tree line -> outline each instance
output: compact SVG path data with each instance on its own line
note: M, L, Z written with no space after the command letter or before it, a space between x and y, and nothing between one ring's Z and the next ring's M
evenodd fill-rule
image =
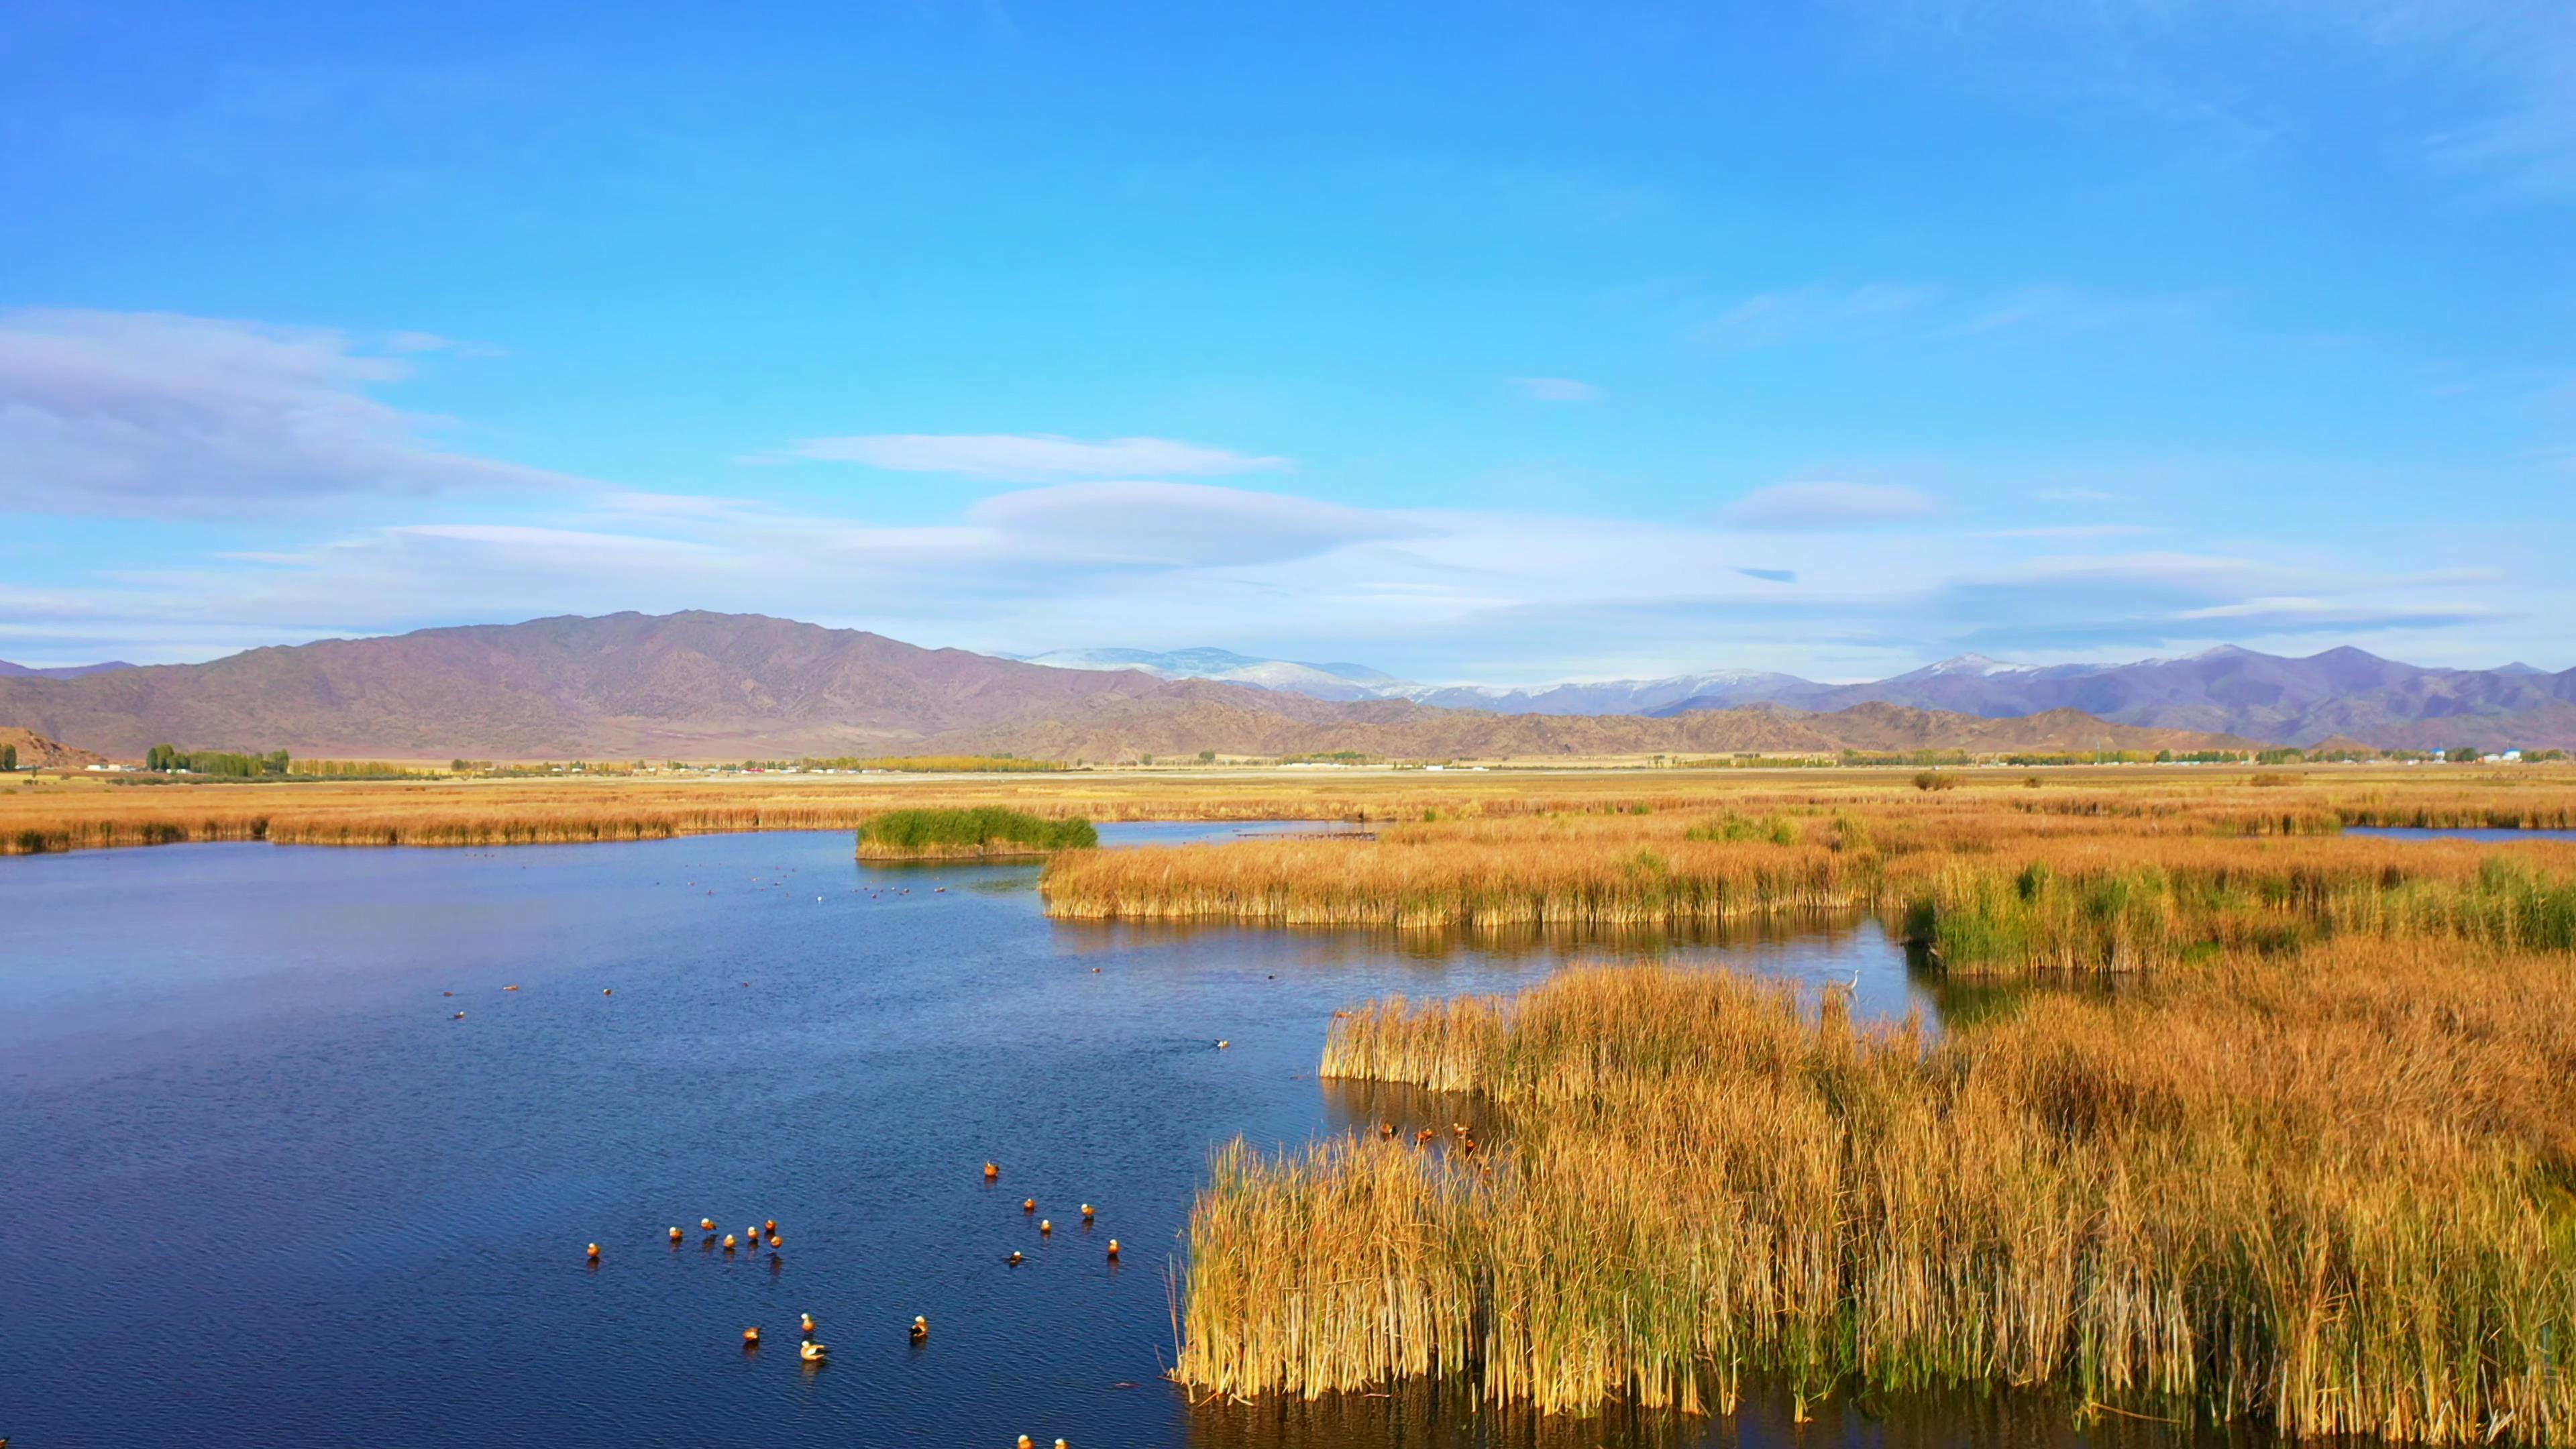
M288 751L280 750L258 755L221 751L183 751L168 743L149 747L146 754L146 769L157 772L183 771L203 775L249 778L290 773L290 762Z

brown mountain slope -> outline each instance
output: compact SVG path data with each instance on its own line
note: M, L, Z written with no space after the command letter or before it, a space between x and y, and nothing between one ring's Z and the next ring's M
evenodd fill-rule
M89 751L71 747L26 729L12 726L0 726L0 746L15 746L20 769L79 769L95 763L106 763L104 757Z
M2251 743L2225 736L2113 725L2069 709L2014 719L1987 719L1878 703L1817 715L1767 705L1670 717L1506 715L1379 703L1347 707L1348 716L1330 721L1295 720L1233 703L1102 702L1079 716L945 736L934 742L941 749L1096 761L1212 750L1225 754L1278 755L1346 751L1397 759L1596 757L1600 756L1962 749L1978 752L2251 749Z
M2069 709L2014 719L1979 719L1878 703L1823 716L1768 706L1674 717L1506 715L1434 708L1399 700L1340 703L1239 685L1039 666L771 618L697 613L568 617L256 650L200 665L143 667L73 679L0 678L0 721L127 759L155 744L359 758L762 757L927 750L991 752L1097 762L1201 750L1268 756L1348 749L1393 758L1532 757L1938 747L2003 750L2199 748L2212 737L2109 725Z
M250 651L200 665L144 667L70 680L0 678L0 720L128 758L161 741L189 748L287 749L300 756L557 758L582 755L740 756L747 754L874 752L935 733L1064 715L1094 701L1165 697L1179 702L1256 695L1292 711L1303 704L1239 686L1162 681L1140 673L1049 669L960 651L923 649L873 634L753 616L696 613L565 617Z

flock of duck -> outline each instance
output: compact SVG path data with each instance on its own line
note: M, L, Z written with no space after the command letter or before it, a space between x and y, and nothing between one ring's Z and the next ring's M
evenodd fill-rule
M746 1248L755 1252L766 1245L772 1267L782 1264L783 1235L775 1218L745 1229L741 1234L723 1233L719 1243L717 1222L711 1218L701 1218L702 1245L720 1248L729 1257ZM812 1366L828 1362L830 1347L816 1337L818 1322L810 1312L800 1313L799 1359ZM909 1324L908 1337L916 1345L926 1341L930 1331L926 1315L916 1315ZM762 1343L762 1330L757 1324L742 1329L742 1343L747 1352L756 1351ZM1096 1209L1092 1203L1079 1204L1080 1219L1086 1230L1096 1222ZM595 1269L603 1258L600 1244L587 1243L584 1258ZM983 1179L989 1184L999 1180L1000 1166L989 1159L982 1166ZM675 1224L666 1232L670 1246L676 1250L685 1240L684 1230ZM1120 1243L1114 1236L1106 1243L1106 1258L1114 1265L1120 1258ZM1025 1217L1035 1217L1038 1205L1033 1197L1024 1197L1021 1206ZM1051 1238L1053 1230L1051 1219L1036 1219L1040 1236ZM1017 1438L1017 1449L1034 1449L1035 1441L1024 1433ZM1026 1260L1015 1248L1004 1261L1015 1267ZM1054 1449L1069 1449L1066 1439L1054 1439ZM6 1449L6 1439L0 1439L0 1449Z

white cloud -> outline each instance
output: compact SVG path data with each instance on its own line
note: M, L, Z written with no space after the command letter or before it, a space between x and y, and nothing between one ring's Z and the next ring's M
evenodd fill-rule
M1409 537L1422 531L1395 515L1295 496L1196 484L1121 482L1059 485L1004 494L978 503L968 514L972 522L1086 562L1134 566L1200 567L1273 562L1307 557L1351 544Z
M1247 455L1168 439L1137 437L1090 441L1049 434L940 435L884 434L809 439L795 446L792 453L805 458L854 462L896 471L945 473L1015 481L1168 476L1203 477L1287 468L1285 458Z
M540 470L438 450L421 440L429 422L377 400L367 390L407 374L399 355L453 347L442 339L403 333L369 347L341 332L168 315L32 309L0 313L0 504L30 510L109 513L231 511L247 500L286 500L366 493L418 495L477 488L556 488L573 481Z
M1547 402L1595 402L1604 395L1604 390L1596 385L1573 379L1544 377L1522 377L1514 379L1514 384L1527 398Z
M1726 520L1739 527L1758 530L1817 531L1863 528L1929 516L1938 510L1938 500L1920 490L1899 485L1881 485L1831 481L1812 481L1775 485L1746 494L1726 511Z

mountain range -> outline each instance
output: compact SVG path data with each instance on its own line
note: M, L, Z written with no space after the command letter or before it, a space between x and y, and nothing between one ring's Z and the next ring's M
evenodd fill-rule
M42 678L67 679L137 667L122 661L111 661L79 666L31 667L0 659L0 678Z
M153 743L334 758L736 758L969 752L1102 762L1150 754L1290 755L1341 751L1419 759L1955 748L1994 751L2230 748L2246 742L2198 731L2110 724L2069 708L1991 719L1878 702L1818 713L1774 703L1672 714L1555 715L1446 708L1405 698L1337 700L1212 678L1164 678L1137 668L1062 668L758 616L693 613L564 617L252 650L201 664L134 667L67 677L0 677L0 723L118 758L138 758Z
M2427 668L2390 661L2348 646L2297 659L2224 646L2187 657L2122 664L2017 665L1969 654L1879 681L1831 685L1771 671L1728 670L1655 678L1513 688L1410 684L1354 665L1301 665L1225 653L1228 678L1335 699L1378 698L1508 714L1677 716L1763 704L1827 713L1866 703L1885 703L1987 718L2015 718L2066 708L2132 726L2225 733L2266 742L2307 746L2342 737L2391 748L2576 747L2576 669L2554 674L2518 663L2487 670ZM1086 666L1146 668L1166 678L1198 677L1189 662L1206 650L1160 654L1102 649L1088 654L1153 662ZM1300 671L1330 672L1328 682L1311 688Z

